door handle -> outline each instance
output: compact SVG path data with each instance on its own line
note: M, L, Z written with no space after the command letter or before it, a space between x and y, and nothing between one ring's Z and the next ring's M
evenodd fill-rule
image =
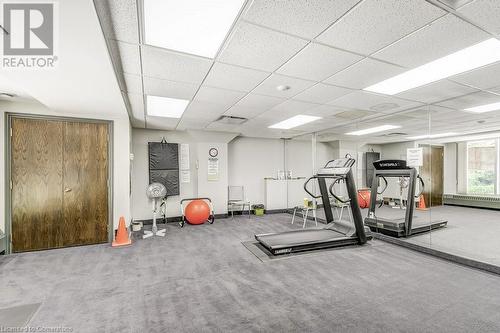
M65 193L70 192L73 190L70 188L65 188L64 191Z

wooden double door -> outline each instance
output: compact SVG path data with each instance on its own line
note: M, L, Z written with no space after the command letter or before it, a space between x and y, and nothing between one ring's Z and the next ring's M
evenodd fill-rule
M20 252L108 242L108 215L109 135L109 127L108 123L70 121L64 120L11 117L10 161L11 189L11 240L13 252Z
M423 194L425 202L428 207L439 206L443 205L444 181L444 146L436 146L422 145L419 147L423 148L423 165L420 170L420 174L425 184Z

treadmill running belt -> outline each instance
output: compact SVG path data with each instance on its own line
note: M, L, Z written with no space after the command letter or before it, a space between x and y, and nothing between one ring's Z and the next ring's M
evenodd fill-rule
M284 245L288 246L299 245L306 243L317 242L327 242L336 239L341 238L346 236L332 230L322 229L311 229L309 230L300 230L282 233L275 234L271 234L257 235L256 239L262 242L264 242L269 246L275 246Z

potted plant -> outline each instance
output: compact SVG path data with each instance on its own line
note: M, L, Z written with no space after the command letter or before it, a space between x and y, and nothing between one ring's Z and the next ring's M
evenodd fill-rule
M264 215L264 211L265 207L263 204L255 204L251 206L254 211L254 213L256 216L260 216Z

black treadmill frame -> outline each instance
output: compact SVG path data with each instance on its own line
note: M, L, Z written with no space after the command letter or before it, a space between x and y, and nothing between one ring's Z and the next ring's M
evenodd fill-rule
M312 179L317 179L320 191L327 224L324 228L318 229L306 229L289 231L281 233L261 234L255 235L255 239L273 255L286 254L305 251L353 245L362 245L372 238L369 232L369 228L366 232L357 198L357 193L352 170L350 166L345 168L336 168L337 169L350 169L343 175L339 175L334 173L328 174L317 174L306 181L305 185ZM353 217L354 224L354 228L335 222L334 222L326 180L329 179L336 179L344 177L350 202L350 206ZM295 234L316 233L328 232L332 234L332 238L330 240L299 242L291 244L271 244L265 241L267 237L278 236L284 234ZM339 230L340 226L348 230ZM335 168L324 168L323 170L331 169Z
M447 221L443 220L431 221L417 227L413 227L413 216L415 208L415 199L416 181L418 176L416 168L404 168L406 169L375 170L371 188L370 205L368 215L365 219L365 224L373 231L378 232L395 237L406 237L426 232L443 227L447 225ZM409 181L404 228L400 228L399 224L396 221L381 217L376 217L375 213L379 182L380 177L408 177Z

